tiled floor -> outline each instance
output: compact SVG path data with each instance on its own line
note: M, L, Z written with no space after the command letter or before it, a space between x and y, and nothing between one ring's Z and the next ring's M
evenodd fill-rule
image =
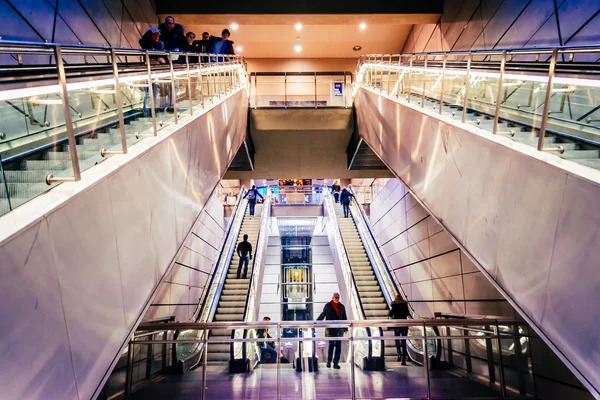
M398 363L390 363L387 371L365 371L355 368L356 399L403 399L427 397L427 379L423 368L413 365L403 367ZM279 375L280 389L280 398L285 400L308 399L351 399L351 370L349 364L341 364L341 370L327 369L323 364L317 373L296 372L290 364L282 364ZM277 400L277 368L272 365L262 365L249 374L229 374L226 364L212 364L207 369L206 398L222 400L235 399L248 399ZM182 375L167 376L135 393L132 399L139 400L172 399L185 400L199 400L201 395L202 367ZM440 399L489 398L500 398L499 393L487 387L445 371L433 371L431 373L432 398Z

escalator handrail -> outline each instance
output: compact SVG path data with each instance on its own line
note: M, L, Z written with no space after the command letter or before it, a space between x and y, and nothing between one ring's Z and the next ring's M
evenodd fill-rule
M207 322L213 318L216 310L216 306L220 297L224 284L225 279L227 274L222 274L220 281L218 283L219 286L211 303L209 311L205 318L205 321L198 321L201 319L206 307L206 299L213 284L218 271L217 270L219 267L224 256L230 259L236 244L237 244L235 240L231 241L231 243L226 250L227 241L231 238L233 227L236 223L237 215L241 205L244 201L242 194L246 186L242 186L232 214L232 218L223 241L223 245L215 266L209 282L206 286L205 295L204 299L200 302L201 306L198 312L193 319L196 322Z
M269 187L267 187L267 192L263 201L263 208L261 214L261 226L258 234L255 251L254 252L254 258L252 261L252 272L250 275L250 280L246 297L247 301L244 310L243 321L247 321L248 315L248 308L249 308L252 285L255 281L254 278L256 271L257 262L259 251L263 251L265 240L265 232L263 232L263 225L267 219L270 215L270 210L271 200ZM262 262L262 256L260 261Z

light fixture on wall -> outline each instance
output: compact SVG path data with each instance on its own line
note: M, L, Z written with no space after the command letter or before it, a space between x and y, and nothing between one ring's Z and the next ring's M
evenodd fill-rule
M296 45L294 46L294 50L297 54L298 53L302 52L303 49L301 45Z
M230 26L230 28L234 31L238 30L239 29L239 25L237 23L233 22Z
M361 22L363 23L360 23L359 27L361 30L365 30L367 28L367 24L365 22Z
M353 51L359 51L363 48L359 45L357 45L353 47Z
M241 46L236 46L236 52L241 53L243 51L243 47Z
M299 23L299 22L295 24L295 28L297 31L301 31L303 28L303 27L302 23Z

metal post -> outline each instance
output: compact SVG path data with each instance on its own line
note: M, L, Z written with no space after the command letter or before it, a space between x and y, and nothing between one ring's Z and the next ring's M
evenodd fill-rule
M56 45L54 48L54 53L58 77L58 81L61 92L61 98L62 102L68 141L70 157L73 170L73 177L62 177L58 178L50 174L46 177L47 184L58 182L80 181L81 177L81 173L78 159L76 142L71 115L71 111L69 103L66 78L62 56L62 52L60 46Z
M407 101L410 105L411 89L411 84L412 72L413 60L413 56L411 55L409 62L408 85L407 83L408 94L407 97Z
M191 88L191 80L189 64L189 57L187 53L185 55L186 65L187 77L188 85L187 83L188 92L188 96L190 112L190 115L193 115L192 93Z
M199 55L198 59L198 63L197 65L198 71L200 78L200 100L201 108L204 109L203 87L203 77L201 61L201 57Z
M343 83L342 87L343 95L343 99L344 107L347 108L346 93L346 71L344 71Z
M284 108L287 109L287 72L284 72Z
M151 66L149 52L150 51L146 50L146 61L148 77L148 93L150 98L151 116L153 132L154 136L157 136L156 118L155 109L155 104L154 91L151 72Z
M207 383L206 385L207 369L207 358L208 350L207 345L208 331L205 327L204 332L204 351L203 358L202 383L201 396L201 400L205 400L206 398L206 391Z
M498 322L496 320L496 324L493 328L495 337L496 335L498 353L499 363L499 369L500 387L501 391L502 399L506 399L507 395L506 390L506 386L503 368L502 352L501 345Z
M314 75L314 87L315 91L314 100L315 110L317 107L317 74L315 70Z
M212 64L210 56L208 56L208 61L209 71L208 69L209 74L207 76L207 82L208 92L208 96L212 105L212 94L210 78L212 77Z
M351 356L350 354L351 362L351 396L352 400L356 399L356 393L355 370L354 348L353 325L353 324L351 323L349 328L350 334L349 333L350 344Z
M400 54L398 62L397 78L396 82L397 86L397 89L396 98L399 99L399 95L401 90L401 83L400 79L401 75L401 60L402 56Z
M442 114L443 106L444 86L445 79L446 63L447 54L443 54L443 67L442 72L441 83L440 106L439 113Z
M500 108L502 97L502 91L503 79L505 68L506 61L507 57L507 51L503 49L501 62L500 73L498 80L497 97L494 117L493 134L496 134L498 130L498 126L499 118Z
M126 375L125 390L125 399L127 399L131 396L133 384L133 375L134 353L134 345L131 341L128 346L127 365Z
M121 97L120 85L118 75L118 66L117 62L115 49L111 48L110 52L111 56L111 61L113 70L113 74L115 82L115 101L117 108L118 121L119 125L119 130L121 138L122 150L118 151L111 151L104 148L101 151L102 157L112 154L127 154L127 139L125 129L123 106L122 102Z
M254 94L255 100L254 102L255 106L255 110L257 107L257 74L255 71L254 75L255 81L255 89Z
M467 65L467 69L465 83L465 90L464 94L463 103L462 122L464 123L466 119L467 110L467 106L468 96L470 84L470 74L472 58L472 53L468 53Z
M428 350L427 343L427 337L426 326L424 322L423 325L423 347L424 361L423 365L426 371L427 387L427 399L431 399L431 385L430 370Z
M178 123L177 102L177 95L175 85L175 79L173 63L172 58L170 53L169 56L170 69L171 79L171 96L172 106L174 114L174 119L176 125Z
M220 100L221 96L221 95L223 91L222 85L221 72L221 68L219 67L217 67L218 85L218 90L219 94L218 96Z
M280 365L279 354L281 351L281 330L280 325L281 324L277 323L277 340L278 342L276 359L277 361L277 367L276 365L277 371L277 400L280 400L281 396L280 395ZM300 353L300 359L302 359L302 353Z
M391 94L390 90L391 74L391 73L392 55L389 56L388 74L387 90L387 94L389 95Z
M552 53L549 70L547 86L544 101L543 113L542 118L539 135L538 146L537 146L539 151L549 150L551 149L544 149L544 141L546 132L548 116L549 116L551 96L553 83L557 61L558 49L554 48Z
M425 53L424 72L423 85L423 89L421 102L421 106L424 107L425 105L425 94L427 79L427 65L428 57L427 53Z

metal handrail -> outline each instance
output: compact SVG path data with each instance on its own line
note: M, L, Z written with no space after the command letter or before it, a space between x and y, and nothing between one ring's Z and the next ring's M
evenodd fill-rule
M59 130L51 136L68 142L68 166L73 171L66 176L47 175L46 183L74 182L81 180L80 152L85 150L77 149L76 137L83 134L75 130L80 128L80 119L74 126L73 108L70 103L69 94L73 91L95 91L98 86L113 86L115 120L119 125L119 132L114 136L120 138L117 150L101 149L97 155L127 154L129 145L124 126L126 108L141 106L140 91L134 101L121 92L123 87L146 88L151 114L151 128L143 128L144 133L137 132L136 137L158 136L157 125L164 126L155 114L154 87L157 83L169 83L173 100L173 121L176 125L182 116L177 111L178 102L186 101L190 116L196 115L213 106L224 96L230 95L241 89L247 89L247 66L243 56L209 54L81 45L63 45L55 43L42 43L7 41L0 40L0 54L13 54L21 61L24 55L52 55L55 63L47 65L21 65L0 67L0 100L7 101L14 99L34 99L38 96L59 95L50 103L40 100L40 104L56 104L60 109L56 124L33 134L15 135L2 143L13 142L11 146L15 149L14 140L45 133L49 130ZM200 102L194 106L192 99L191 80L198 76L207 78L209 103L204 101L205 96L200 86ZM91 64L65 64L64 58L69 56L94 56L101 61ZM187 87L184 91L188 100L180 99L175 87L176 78L187 78ZM155 56L162 56L166 63L154 64ZM190 63L190 57L196 57L198 62ZM218 86L211 94L211 85ZM126 105L118 99L123 95ZM46 144L42 143L38 150L42 150ZM209 62L200 62L205 56ZM174 63L176 56L180 61Z

